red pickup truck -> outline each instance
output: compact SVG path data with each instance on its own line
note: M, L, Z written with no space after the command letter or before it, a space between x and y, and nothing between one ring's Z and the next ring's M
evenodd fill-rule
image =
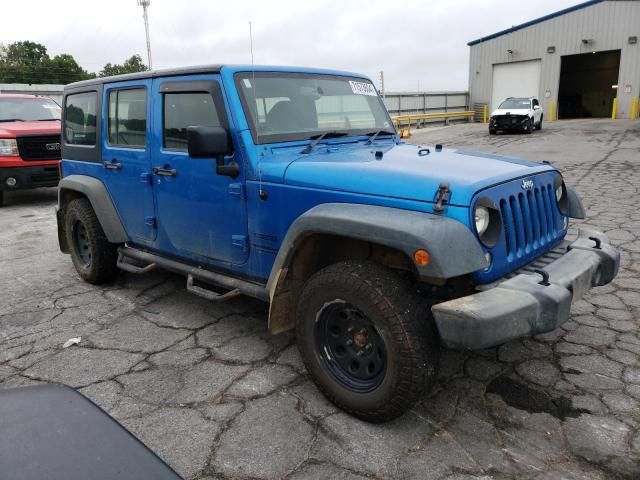
M60 127L61 107L48 97L34 95L0 94L0 207L3 203L5 191L30 188L57 186L59 179L59 165L61 156L60 143Z

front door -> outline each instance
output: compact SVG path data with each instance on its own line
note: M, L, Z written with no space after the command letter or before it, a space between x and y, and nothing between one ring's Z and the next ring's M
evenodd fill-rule
M154 204L150 172L151 168L149 151L148 118L148 97L150 99L151 79L105 84L103 102L104 117L108 121L102 122L103 162L103 173L102 178L110 194L131 243L151 246L156 234L154 219Z
M242 162L237 149L225 158L225 163L236 160L242 170L237 178L216 174L216 160L212 158L191 158L188 153L187 142L187 126L221 126L231 131L230 119L218 75L200 75L198 76L157 78L153 80L153 131L159 136L154 139L152 159L158 235L156 246L160 251L200 263L204 262L228 268L245 262L248 257L247 224Z

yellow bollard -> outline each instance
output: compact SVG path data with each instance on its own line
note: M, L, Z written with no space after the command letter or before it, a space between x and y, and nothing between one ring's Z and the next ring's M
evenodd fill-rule
M633 120L635 119L637 115L638 103L638 97L633 97L632 100L631 108L630 119Z
M486 125L487 121L488 107L486 104L483 107L483 123L485 123Z
M611 119L614 120L616 119L617 109L617 98L614 98L613 101L612 110Z
M553 101L550 101L549 104L549 122L553 122L554 118L555 109L555 105Z

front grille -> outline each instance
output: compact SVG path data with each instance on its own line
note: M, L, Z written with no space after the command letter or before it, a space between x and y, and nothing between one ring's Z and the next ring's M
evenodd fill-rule
M20 137L17 138L18 149L21 159L28 161L51 160L59 160L61 157L60 144L61 138L59 134L57 135L44 135Z
M525 117L520 115L511 115L507 116L501 116L495 117L496 125L497 123L498 128L509 128L518 127L521 125L522 121Z
M563 226L559 224L559 216L555 213L556 203L553 184L537 186L533 189L500 199L500 208L504 229L507 260L511 262L555 242L563 231Z

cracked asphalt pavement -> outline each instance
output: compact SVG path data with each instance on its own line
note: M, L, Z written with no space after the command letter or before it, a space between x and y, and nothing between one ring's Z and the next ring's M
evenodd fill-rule
M115 417L187 479L239 478L342 479L383 478L430 479L587 479L640 478L640 209L640 121L581 120L549 123L532 135L488 135L484 125L466 124L414 131L414 142L436 143L554 162L582 196L589 217L581 222L605 231L622 253L622 269L613 284L595 289L573 305L570 321L554 332L476 352L444 350L437 387L404 417L384 425L369 425L344 414L327 402L307 377L291 333L271 337L266 330L267 305L242 297L220 304L212 303L186 293L184 278L160 271L141 276L122 273L114 284L98 288L80 281L69 258L58 251L54 211L56 196L54 189L9 194L0 214L0 389L46 382L62 382L80 390ZM81 344L63 349L66 339L81 336Z

